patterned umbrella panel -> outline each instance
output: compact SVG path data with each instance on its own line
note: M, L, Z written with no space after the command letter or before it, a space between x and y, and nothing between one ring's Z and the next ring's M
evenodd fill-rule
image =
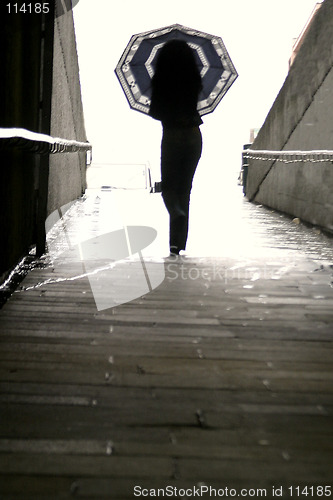
M147 114L150 108L151 88L151 80L154 74L158 52L167 41L174 39L184 40L193 49L202 80L203 90L199 96L198 109L200 116L210 113L214 110L230 87L236 79L238 75L223 42L220 37L201 32L178 24L170 26L138 34L132 36L116 67L115 71L131 108Z

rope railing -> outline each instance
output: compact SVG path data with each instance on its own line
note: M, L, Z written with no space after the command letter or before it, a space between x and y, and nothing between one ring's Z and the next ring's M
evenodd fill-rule
M21 128L0 128L0 149L16 147L33 153L42 154L73 153L83 151L87 152L92 150L92 145L88 142L83 142L54 137L44 134L37 133Z
M242 152L243 158L248 159L266 161L276 161L286 163L313 162L311 163L329 162L329 161L333 162L333 150L313 150L309 151L299 150L279 151L261 150L244 149Z

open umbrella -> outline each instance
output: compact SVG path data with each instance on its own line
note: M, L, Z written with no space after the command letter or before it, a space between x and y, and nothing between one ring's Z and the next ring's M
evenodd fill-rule
M115 71L131 108L144 113L149 113L151 94L151 80L154 74L158 52L167 41L174 39L185 40L194 51L197 64L201 75L203 88L199 96L198 111L201 116L213 111L219 103L238 75L221 38L177 24L137 34L132 36L117 65Z

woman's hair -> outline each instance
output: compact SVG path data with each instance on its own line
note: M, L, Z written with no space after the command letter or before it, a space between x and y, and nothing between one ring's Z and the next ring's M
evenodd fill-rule
M157 87L168 92L178 89L186 88L190 92L192 88L198 94L201 89L201 79L199 70L196 63L194 52L186 42L182 40L176 39L168 42L161 48L157 55L155 71L152 81L152 88Z
M151 116L162 120L173 116L186 115L188 116L196 113L199 94L202 88L201 76L195 58L194 52L186 42L182 40L176 39L168 42L158 52L154 75L151 82L152 92L150 111Z

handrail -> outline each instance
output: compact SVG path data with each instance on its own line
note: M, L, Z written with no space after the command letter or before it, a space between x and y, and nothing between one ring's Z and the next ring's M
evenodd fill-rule
M333 161L333 150L283 150L279 151L261 150L244 149L242 152L243 158L255 160L279 162L287 163L310 162L317 163L324 162Z
M42 154L71 153L82 151L92 151L92 145L88 142L83 142L55 137L30 131L22 128L0 128L0 149L16 147L29 151L33 153Z

